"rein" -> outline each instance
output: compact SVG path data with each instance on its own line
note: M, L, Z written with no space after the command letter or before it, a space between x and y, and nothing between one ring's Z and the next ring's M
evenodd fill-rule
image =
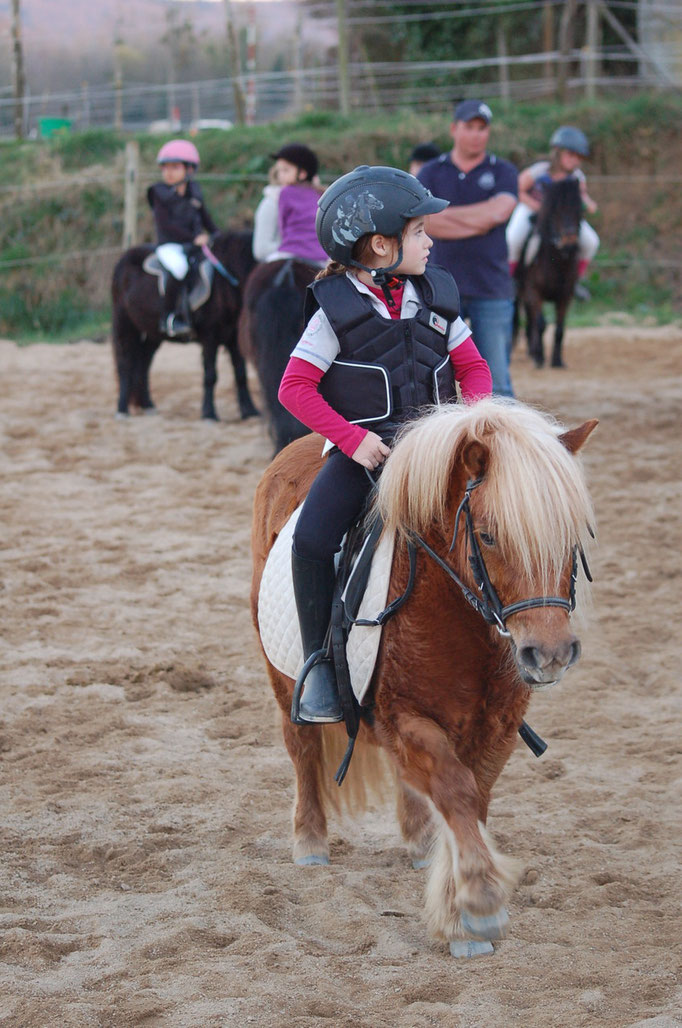
M206 243L201 246L201 251L209 262L219 273L223 277L233 286L238 287L239 283L238 279L228 270L212 251Z

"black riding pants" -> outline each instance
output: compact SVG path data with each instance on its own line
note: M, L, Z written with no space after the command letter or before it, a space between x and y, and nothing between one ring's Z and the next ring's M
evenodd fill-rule
M293 536L293 548L297 555L304 558L321 561L331 558L339 550L343 537L359 517L373 482L364 467L335 448L328 456L324 465L313 482L300 514Z

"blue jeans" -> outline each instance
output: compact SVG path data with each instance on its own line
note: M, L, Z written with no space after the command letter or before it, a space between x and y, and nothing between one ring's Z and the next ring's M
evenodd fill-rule
M461 317L468 320L471 326L473 339L481 355L488 364L492 375L493 393L497 395L514 397L509 370L509 359L511 348L514 300L508 299L467 298L461 297Z

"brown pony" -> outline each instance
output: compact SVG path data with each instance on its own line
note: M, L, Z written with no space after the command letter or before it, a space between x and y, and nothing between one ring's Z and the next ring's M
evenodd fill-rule
M387 532L397 533L388 601L404 593L410 573L409 542L416 543L416 574L409 598L384 628L368 706L363 716L349 781L362 765L362 751L379 746L388 754L397 778L399 822L415 866L422 866L431 853L426 909L431 934L449 942L453 956L492 952L491 939L503 937L508 919L504 906L514 881L513 862L497 854L484 827L492 787L513 749L532 692L555 684L579 657L581 647L571 624L578 553L583 558L593 514L577 453L597 423L593 420L564 432L547 416L519 403L484 399L473 406L449 405L434 410L410 425L397 440L381 476L376 502ZM341 726L296 726L290 722L293 683L266 660L269 677L282 712L283 738L295 768L297 789L294 811L294 858L297 864L328 863L327 811L332 770L329 743ZM267 555L291 512L301 503L321 462L320 437L310 436L290 444L267 469L256 491L252 536L254 567L251 600L257 629L259 584Z

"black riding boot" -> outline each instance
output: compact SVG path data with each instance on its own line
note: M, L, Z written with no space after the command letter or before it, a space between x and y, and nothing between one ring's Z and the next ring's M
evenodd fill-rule
M292 549L292 565L294 592L305 659L323 647L330 620L335 577L333 560L317 561L300 557ZM343 719L332 660L323 660L312 668L306 677L298 713L302 721L313 723L339 722Z
M184 281L179 281L168 272L165 282L165 291L162 301L162 310L159 329L166 338L172 338L190 333L190 327L182 313Z

